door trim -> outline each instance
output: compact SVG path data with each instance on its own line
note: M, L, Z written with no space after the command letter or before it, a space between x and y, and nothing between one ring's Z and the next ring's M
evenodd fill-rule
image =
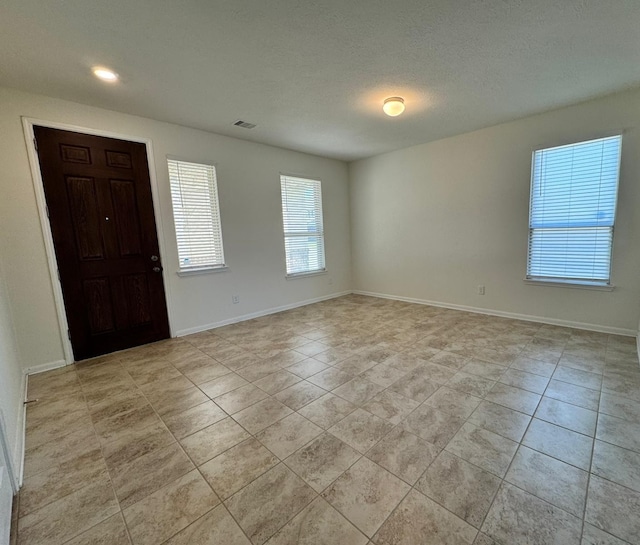
M161 255L166 257L164 231L163 227L153 149L151 139L63 123L48 121L22 116L22 122L36 200L47 258L49 272L58 319L60 339L63 347L65 363L68 365L74 362L72 346L67 333L69 329L62 292L61 282L58 276L58 269L53 240L48 214L43 181L35 143L34 125L91 135L112 138L144 144L146 148L147 158L156 228ZM167 267L162 272L165 293L170 337L174 336L172 300Z

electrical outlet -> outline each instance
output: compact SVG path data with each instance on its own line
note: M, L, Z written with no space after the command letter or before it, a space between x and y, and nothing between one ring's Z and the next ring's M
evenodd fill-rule
M232 303L234 304L238 304L240 301L239 295L233 295L232 298Z
M485 295L485 286L483 285L479 285L477 289L478 296L479 295Z

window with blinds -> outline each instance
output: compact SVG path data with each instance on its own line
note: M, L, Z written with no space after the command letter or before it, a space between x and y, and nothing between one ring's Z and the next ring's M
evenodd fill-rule
M527 279L548 280L601 285L610 285L611 258L618 188L621 147L621 135L535 151L533 155L531 190Z
M321 182L319 181L288 176L281 176L281 190L286 261L286 270L288 276L324 271L325 267L324 238L322 204Z
M168 165L179 260L179 267L181 272L211 269L225 267L215 167L211 165L168 159Z

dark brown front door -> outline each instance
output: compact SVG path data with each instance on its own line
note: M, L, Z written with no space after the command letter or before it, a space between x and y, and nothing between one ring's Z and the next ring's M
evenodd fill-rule
M169 334L165 296L145 145L137 143L41 127L34 127L40 164L74 357L78 360L166 338Z

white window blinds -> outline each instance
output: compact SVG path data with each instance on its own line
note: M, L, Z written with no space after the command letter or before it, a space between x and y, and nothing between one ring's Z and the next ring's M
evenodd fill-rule
M528 264L527 278L534 279L603 284L610 284L610 267L618 185L621 147L621 135L536 151L533 156L530 211Z
M294 275L321 271L325 270L325 260L321 184L319 181L288 176L281 176L281 190L287 275Z
M224 258L215 166L168 159L169 173L178 251L180 271L215 268L224 266Z

